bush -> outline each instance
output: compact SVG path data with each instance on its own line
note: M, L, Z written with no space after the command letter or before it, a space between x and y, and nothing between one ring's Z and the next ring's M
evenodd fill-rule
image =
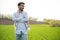
M52 21L50 25L50 26L55 27L60 27L60 21L58 20L54 20L56 21Z
M50 26L55 27L60 27L60 20L48 19L47 19L42 20L50 25Z

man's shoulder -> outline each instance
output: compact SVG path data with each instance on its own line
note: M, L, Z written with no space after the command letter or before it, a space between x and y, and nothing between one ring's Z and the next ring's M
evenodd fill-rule
M14 15L18 14L17 13L17 11L12 14Z

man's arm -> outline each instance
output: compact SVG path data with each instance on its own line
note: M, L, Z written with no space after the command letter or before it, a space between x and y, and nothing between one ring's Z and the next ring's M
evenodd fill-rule
M16 17L16 14L13 14L12 19L14 21L18 21L22 19L22 17Z
M27 30L30 30L29 20L27 23Z
M29 28L30 27L29 22L28 20L27 24Z
M21 21L26 22L30 21L29 20L28 14L26 12L23 16L23 20L22 18Z
M25 22L25 23L28 22L29 18L28 19L28 15L27 12L24 16L23 14L23 17L16 17L16 14L13 14L12 19L14 21Z
M23 19L24 22L26 22L27 30L30 30L29 19L27 12L25 16Z

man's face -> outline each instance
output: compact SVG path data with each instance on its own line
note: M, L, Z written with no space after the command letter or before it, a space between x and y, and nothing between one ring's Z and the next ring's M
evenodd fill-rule
M23 11L24 7L24 4L20 4L22 5L18 6L19 10Z

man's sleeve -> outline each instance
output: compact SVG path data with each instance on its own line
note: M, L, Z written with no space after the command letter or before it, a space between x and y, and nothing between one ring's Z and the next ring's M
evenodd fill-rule
M19 21L23 18L19 17L16 17L16 14L13 14L12 19L14 21Z
M29 21L29 18L27 13L25 13L25 16L22 20L22 21L27 22Z

